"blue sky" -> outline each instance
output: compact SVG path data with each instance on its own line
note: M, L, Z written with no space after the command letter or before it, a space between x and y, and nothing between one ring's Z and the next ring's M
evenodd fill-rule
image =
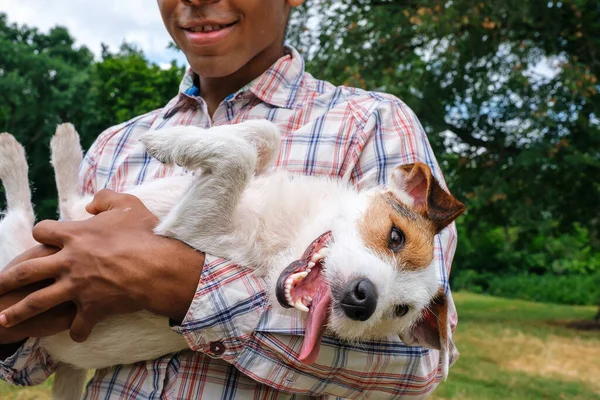
M116 50L124 40L141 48L149 59L159 64L169 63L173 59L177 59L179 64L186 64L185 58L179 53L166 49L170 38L163 25L156 2L151 0L0 0L0 13L7 14L9 22L34 26L46 33L53 26L60 25L66 27L79 45L85 45L98 56L101 48L101 43L107 44L112 50Z

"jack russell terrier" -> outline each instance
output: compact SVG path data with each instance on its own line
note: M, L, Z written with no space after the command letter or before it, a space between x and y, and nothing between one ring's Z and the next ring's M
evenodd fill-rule
M397 335L407 344L418 344L439 349L442 374L446 377L450 361L458 355L450 338L446 296L438 281L433 263L434 237L464 212L465 206L443 189L424 163L399 166L390 177L388 187L374 187L359 191L346 182L326 177L292 175L284 171L271 171L272 164L279 151L281 137L277 127L266 120L253 120L243 123L206 129L179 126L146 133L141 139L149 154L164 163L175 164L199 174L177 177L167 177L138 186L127 192L138 197L160 220L156 234L175 238L207 254L228 259L239 265L251 266L266 279L273 307L296 308L306 314L306 333L298 360L312 364L318 357L321 339L326 332L352 342ZM167 318L143 312L113 316L96 325L86 343L74 343L67 332L40 339L40 344L58 364L52 395L60 400L81 398L86 369L96 369L154 359L189 348L184 339L170 328ZM0 176L6 191L8 209L0 225L0 269L5 267L13 258L36 244L31 235L34 218L28 181L28 168L23 148L10 134L0 134ZM91 217L84 208L93 198L80 195L78 171L82 158L79 136L71 124L59 125L51 143L51 161L55 171L61 217L65 220L79 220Z

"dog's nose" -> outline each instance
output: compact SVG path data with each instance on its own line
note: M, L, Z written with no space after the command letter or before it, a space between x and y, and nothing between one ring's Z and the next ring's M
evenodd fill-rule
M376 309L378 296L375 285L368 279L364 278L358 278L350 283L346 292L342 295L340 305L347 317L354 320L365 321L369 319Z

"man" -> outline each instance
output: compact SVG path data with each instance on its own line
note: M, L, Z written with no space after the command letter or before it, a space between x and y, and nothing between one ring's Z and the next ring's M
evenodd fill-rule
M405 345L397 338L351 346L326 336L318 360L309 366L298 362L304 323L293 314L269 309L264 282L244 268L193 250L177 241L152 235L157 221L137 198L116 193L154 178L187 173L178 168L166 167L147 155L138 140L145 131L176 125L193 125L203 127L236 123L253 118L266 118L277 124L284 134L278 166L298 173L336 176L362 187L385 182L396 166L419 161L427 163L441 182L442 176L422 128L410 108L392 96L336 86L317 80L305 72L301 55L283 44L290 9L302 4L304 0L158 0L165 27L186 56L191 67L181 83L180 93L164 107L112 128L100 135L86 156L82 167L83 191L97 194L88 211L98 216L79 222L44 221L35 227L34 236L42 245L17 258L10 269L0 275L0 303L4 362L0 363L0 376L8 382L24 385L42 383L56 367L33 338L70 329L73 340L84 341L95 324L110 315L146 309L171 319L173 328L185 337L191 350L144 363L97 371L87 390L86 398L152 399L157 398L301 398L305 397L376 398L421 397L433 391L438 381L438 352ZM456 232L452 225L436 238L435 261L445 288L456 242ZM453 328L457 322L454 304L449 302Z

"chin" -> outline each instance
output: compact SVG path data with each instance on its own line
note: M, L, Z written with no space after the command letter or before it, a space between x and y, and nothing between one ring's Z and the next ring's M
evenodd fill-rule
M187 57L189 65L195 73L204 78L223 78L232 75L243 67L244 63L231 57L215 55L213 56L195 56Z

